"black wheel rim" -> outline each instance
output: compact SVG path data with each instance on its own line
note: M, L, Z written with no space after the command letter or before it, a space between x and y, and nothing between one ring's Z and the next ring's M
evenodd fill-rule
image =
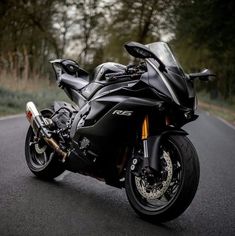
M152 196L152 199L151 199L143 194L138 187L136 183L136 175L132 173L128 176L130 176L131 185L131 189L136 202L141 208L150 212L162 211L166 210L166 208L170 207L179 194L182 185L183 179L183 168L180 153L177 148L175 144L171 141L167 140L162 148L162 153L166 152L169 153L170 158L172 163L172 177L169 185L163 195L155 199ZM165 164L162 160L161 165ZM159 182L158 184L158 189L159 187ZM157 196L159 194L156 194L156 198Z
M53 154L53 150L46 144L44 140L35 141L35 136L33 131L30 127L31 130L29 140L28 146L29 144L29 151L28 160L31 167L34 171L40 171L46 167L50 162L52 159Z

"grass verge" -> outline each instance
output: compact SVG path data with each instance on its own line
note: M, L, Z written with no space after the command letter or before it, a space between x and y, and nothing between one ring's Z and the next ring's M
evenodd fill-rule
M222 100L213 100L209 98L209 96L203 93L199 93L199 108L201 108L203 110L207 111L212 114L219 117L232 124L233 125L235 125L235 104L233 103L228 103Z
M31 101L35 102L35 103L38 107L40 109L50 106L55 100L60 100L69 101L69 100L66 95L62 90L55 86L49 86L46 88L42 88L36 91L14 91L1 87L0 88L0 116L12 115L15 114L24 113L25 109L25 106L26 102Z

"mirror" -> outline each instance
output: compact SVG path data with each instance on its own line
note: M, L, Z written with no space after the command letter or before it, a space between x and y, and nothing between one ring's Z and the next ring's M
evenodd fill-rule
M146 59L149 58L153 58L159 63L159 67L160 71L166 71L165 66L161 60L146 46L142 44L135 42L129 42L124 45L125 48L129 54L136 58Z
M128 53L134 57L143 59L148 58L155 58L155 56L145 45L135 42L128 42L130 43L126 43L124 46Z

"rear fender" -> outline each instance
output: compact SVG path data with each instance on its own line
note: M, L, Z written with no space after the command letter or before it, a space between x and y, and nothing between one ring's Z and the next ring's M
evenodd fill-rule
M160 161L161 151L160 147L163 139L164 138L171 135L179 135L184 136L188 135L188 133L181 129L171 128L167 130L164 130L161 134L154 136L150 136L148 139L148 145L149 161L149 165L151 169L157 172L161 171L160 170Z

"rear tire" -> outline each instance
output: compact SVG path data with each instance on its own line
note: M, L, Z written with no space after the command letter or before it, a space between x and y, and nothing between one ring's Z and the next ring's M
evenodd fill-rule
M162 154L161 160L162 166L161 167L168 171L168 174L165 174L165 179L169 180L169 182L165 181L162 185L157 182L149 184L139 178L135 176L131 170L131 165L132 167L134 157L129 160L126 172L126 179L125 183L126 193L129 201L134 210L144 219L155 223L168 221L174 219L184 212L194 198L199 182L199 174L200 174L198 157L194 147L187 137L183 136L170 136L163 140L162 146L163 152L168 153L164 160L163 156ZM149 190L149 186L158 186ZM163 188L164 184L167 186L166 190ZM167 167L167 162L171 163ZM169 171L171 166L172 172Z
M38 177L45 180L51 180L63 173L65 170L63 163L60 161L57 155L52 148L48 146L46 142L44 140L40 140L37 144L34 144L34 139L35 135L31 126L30 126L27 133L25 143L25 155L27 164L31 172L33 173ZM52 115L52 111L48 110L45 110L41 112L44 117L49 117Z

